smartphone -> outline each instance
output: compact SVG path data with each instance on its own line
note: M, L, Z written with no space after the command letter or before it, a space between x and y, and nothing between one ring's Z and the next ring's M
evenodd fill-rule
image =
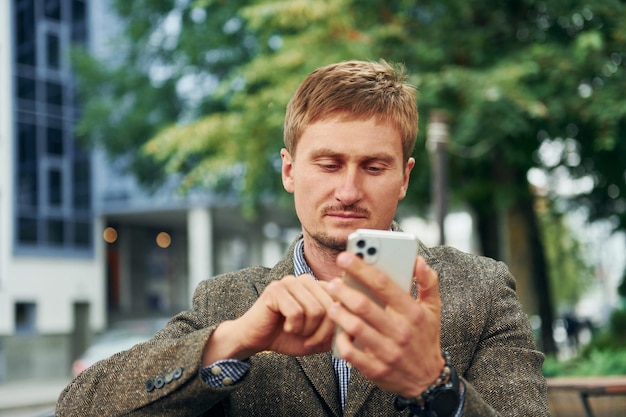
M418 242L416 236L411 233L369 229L358 229L348 236L347 250L353 252L367 263L375 266L387 275L399 286L408 292L411 288L413 277L413 270L418 248ZM348 275L344 273L344 280L349 285L364 292L382 306L384 303L375 297L370 291Z
M416 236L410 233L369 229L358 229L349 235L347 245L347 250L353 252L367 263L376 267L386 274L399 286L407 292L411 291L412 287L414 265L418 249L418 241ZM344 274L343 279L350 286L366 294L379 305L384 306L383 302L379 299L367 288L347 274ZM333 342L333 356L340 357L338 353ZM337 333L342 330L337 326Z

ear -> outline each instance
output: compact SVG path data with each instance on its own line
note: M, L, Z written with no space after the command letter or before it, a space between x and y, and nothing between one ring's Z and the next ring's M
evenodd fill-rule
M281 170L283 187L287 192L292 193L294 192L293 167L293 160L291 154L286 150L288 149L283 148L280 153L282 161L282 168Z
M408 160L405 167L403 177L403 184L400 190L399 197L398 195L398 200L403 200L406 195L408 188L410 174L415 165L415 159L411 157Z

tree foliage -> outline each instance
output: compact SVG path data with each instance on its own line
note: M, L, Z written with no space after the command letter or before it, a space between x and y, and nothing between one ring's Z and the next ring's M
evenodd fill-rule
M435 110L445 110L450 126L450 177L453 201L467 203L477 215L480 231L496 236L493 212L516 205L524 206L535 251L536 271L547 270L536 220L532 215L532 196L527 177L530 168L539 168L550 178L570 177L586 180L588 185L564 199L550 187L547 198L586 207L591 219L610 218L617 229L626 229L626 71L626 6L619 0L498 1L494 0L390 0L261 0L239 1L204 0L173 2L163 0L115 1L114 6L126 25L114 61L95 60L84 53L77 60L85 106L80 131L105 147L112 157L128 157L128 168L149 184L169 173L181 174L183 189L204 188L237 193L248 211L265 198L285 196L280 187L278 151L282 145L282 123L286 102L304 76L318 66L347 59L386 60L404 64L419 91L420 129L415 155L417 161L406 204L427 207L429 184L428 155L424 148L428 115ZM539 293L549 291L547 284L537 287ZM538 282L548 281L540 272Z
M572 311L584 292L591 288L595 272L588 259L583 256L589 252L584 244L572 231L571 226L567 224L566 219L561 213L548 206L538 209L543 239L545 243L545 248L548 261L549 273L553 286L559 290L553 294L553 301L557 309L563 312Z
M264 195L280 195L280 183L276 180L277 150L281 146L283 113L287 100L303 77L317 66L346 59L388 60L405 64L420 91L421 127L416 156L423 165L427 162L423 147L427 115L435 108L447 110L451 127L451 175L456 200L507 207L524 193L527 169L538 165L550 172L567 170L574 178L593 177L594 187L576 198L577 203L586 205L594 218L613 217L620 228L625 228L624 171L626 164L624 54L626 39L624 4L616 0L532 2L458 1L356 1L342 0L310 1L201 1L175 2L151 0L129 2L116 0L113 6L125 23L124 32L115 40L118 53L113 61L97 61L85 55L78 62L86 105L80 131L90 133L91 140L102 143L112 156L132 155L130 168L144 180L160 179L160 173L185 173L184 186L220 187L237 191L251 205ZM537 152L545 140L568 142L561 155L546 166ZM424 202L427 190L427 170L417 170L412 186L416 203Z

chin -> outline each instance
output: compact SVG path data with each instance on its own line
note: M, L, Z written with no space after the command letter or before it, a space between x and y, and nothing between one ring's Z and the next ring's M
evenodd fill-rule
M317 233L309 234L312 239L321 247L333 250L334 251L342 251L346 250L348 235L356 229L352 229L343 233L337 233L332 235L325 232L321 232Z

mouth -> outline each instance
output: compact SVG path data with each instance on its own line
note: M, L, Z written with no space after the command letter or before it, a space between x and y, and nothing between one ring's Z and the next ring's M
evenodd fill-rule
M340 212L338 213L327 213L327 215L337 217L356 218L363 218L366 216L360 213L344 212Z
M365 219L368 217L366 215L362 213L346 212L333 212L329 213L326 213L325 216L340 220L348 221L353 220L360 220Z
M325 208L322 212L324 216L333 220L339 223L352 223L369 219L370 215L369 210L358 206L330 206Z

